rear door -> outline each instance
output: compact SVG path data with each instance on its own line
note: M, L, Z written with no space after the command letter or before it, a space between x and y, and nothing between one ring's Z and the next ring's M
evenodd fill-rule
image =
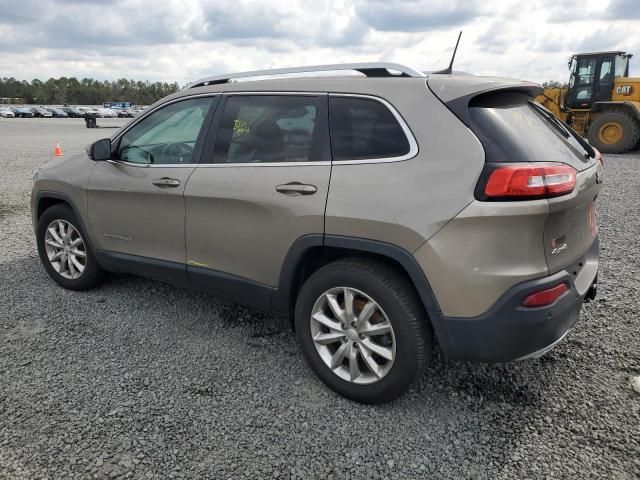
M286 254L297 239L308 234L322 235L324 231L324 216L331 169L327 114L327 96L322 94L225 94L206 144L203 162L194 171L185 189L187 258L189 277L194 284L258 306L269 307L271 288L277 287L280 273Z

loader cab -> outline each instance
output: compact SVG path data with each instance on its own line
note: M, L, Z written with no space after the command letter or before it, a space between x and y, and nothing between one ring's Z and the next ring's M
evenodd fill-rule
M615 77L628 77L629 71L629 58L633 55L620 51L579 54L573 55L569 62L570 76L569 87L566 97L565 105L572 109L591 109L593 103L600 101L610 101Z

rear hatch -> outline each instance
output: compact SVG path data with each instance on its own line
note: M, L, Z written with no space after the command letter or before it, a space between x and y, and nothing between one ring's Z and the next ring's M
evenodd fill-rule
M548 198L549 212L542 237L548 267L551 274L565 269L577 277L585 266L594 267L587 254L595 239L596 231L593 204L599 192L602 175L602 164L599 154L586 143L581 137L542 106L532 101L541 88L532 83L501 79L485 79L481 77L457 79L449 75L428 78L428 86L476 135L484 146L486 165L476 190L476 198L483 201L526 201L534 198L516 195L491 198L485 194L487 182L495 170L511 166L515 168L564 165L572 167L575 171L575 186L569 191L552 192L546 191L540 198Z

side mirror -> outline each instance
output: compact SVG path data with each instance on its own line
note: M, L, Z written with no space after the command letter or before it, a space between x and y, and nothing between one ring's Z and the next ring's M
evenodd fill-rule
M105 161L111 159L111 140L108 138L104 138L93 143L89 148L89 157L95 161Z

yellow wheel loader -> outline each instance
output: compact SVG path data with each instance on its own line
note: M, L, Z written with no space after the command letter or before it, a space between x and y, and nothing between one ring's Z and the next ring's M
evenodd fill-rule
M591 144L603 153L623 153L640 147L640 78L629 77L629 60L633 55L620 51L574 54L569 62L570 78L568 86L545 89L543 94L535 99L588 140Z

